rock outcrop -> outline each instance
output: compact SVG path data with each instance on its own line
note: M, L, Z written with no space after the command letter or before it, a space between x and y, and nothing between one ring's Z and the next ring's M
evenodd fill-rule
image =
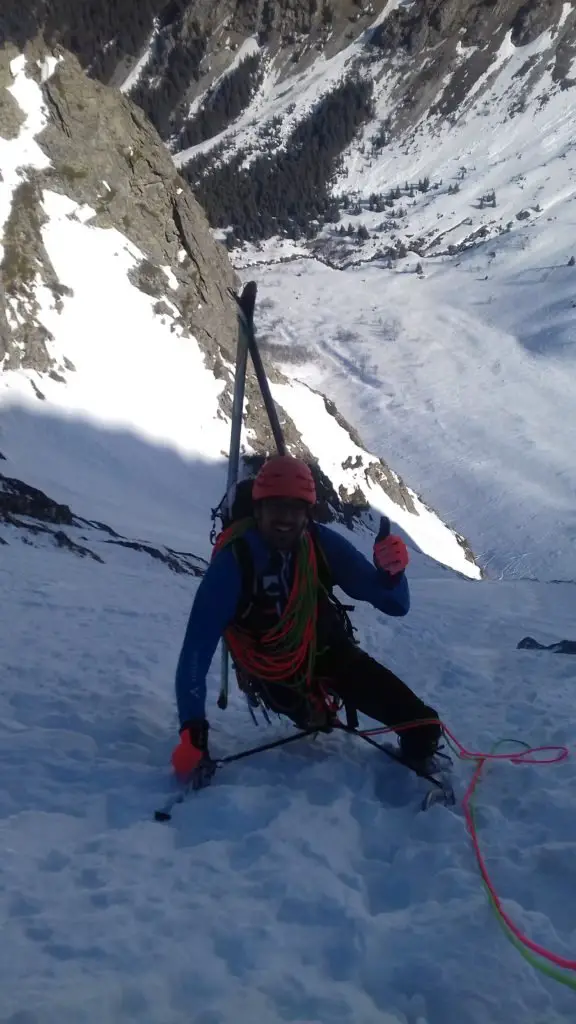
M50 295L50 326L57 332L57 315L73 297L66 281L60 280L44 245L45 195L55 192L72 200L86 225L116 229L142 255L128 275L132 285L155 299L154 314L167 318L181 336L197 339L209 370L226 383L220 395L221 416L229 415L238 325L235 304L230 293L240 285L224 247L212 236L207 219L159 135L138 105L129 97L88 75L77 58L59 45L49 49L39 36L24 46L25 74L35 79L43 100L42 124L31 139L25 111L8 90L16 64L22 70L21 57L11 43L0 50L0 92L7 112L5 138L20 143L28 131L27 141L36 148L41 157L11 168L13 179L3 230L0 269L0 367L5 370L27 369L32 390L42 400L42 377L47 374L64 385L74 369L73 353L63 351L43 322L38 298ZM356 476L353 484L335 489L329 479L324 481L323 517L350 524L370 508ZM246 421L253 450L260 454L273 449L273 440L254 377L249 373L246 392ZM381 461L366 453L361 469L367 485L377 482L401 508L414 512L412 491ZM289 450L314 461L294 423L281 408L279 412ZM302 17L305 7L297 3L281 8L288 21ZM286 384L286 380L269 361L267 367L271 380ZM238 5L233 17L249 17L250 4ZM338 422L356 445L355 432L339 418ZM318 15L317 5L311 3L310 17ZM337 411L327 402L326 411L337 417ZM257 16L264 18L266 3Z
M203 212L175 168L152 125L138 107L121 93L87 77L73 55L56 50L54 55L61 60L42 88L48 114L46 128L35 139L51 164L43 170L30 170L13 195L10 213L4 229L4 254L0 268L3 289L12 300L9 310L0 302L0 359L5 358L4 368L29 367L44 372L53 367L45 344L49 339L36 318L31 285L38 275L59 301L66 290L66 282L59 282L42 244L42 188L48 188L95 209L94 224L118 229L145 254L141 273L136 283L146 291L156 271L166 291L166 279L159 267L170 266L179 286L170 290L170 301L179 309L181 326L195 336L214 361L221 346L232 352L236 334L236 315L228 290L239 285L223 247L214 240ZM5 81L15 51L10 46L0 52L0 79ZM31 44L27 51L31 58L41 49Z
M154 309L198 341L208 367L227 384L220 396L221 415L230 415L237 330L236 307L230 293L239 283L224 248L213 238L204 214L175 167L168 152L142 111L121 93L86 76L76 58L59 48L49 55L55 66L41 85L47 121L35 140L44 156L46 166L25 168L13 193L2 237L3 254L0 266L3 294L0 304L0 362L4 370L24 369L34 371L29 382L40 400L44 373L63 383L74 370L73 353L54 355L53 339L39 316L38 289L49 290L57 313L72 295L65 281L60 281L43 243L42 229L46 219L42 199L45 190L58 193L93 211L87 223L120 231L143 255L129 275L131 284L157 300ZM274 449L273 439L254 375L249 372L246 390L246 421L254 450L262 453ZM335 490L326 478L323 487L324 519L336 518L349 524L369 507L363 494L356 488ZM388 467L366 455L366 482L377 479L401 507L414 510L409 490ZM290 451L312 461L312 457L292 419L280 408L280 419ZM47 53L38 41L26 48L28 74L43 66ZM333 404L326 401L326 409L358 444L354 430L340 418ZM17 52L9 46L0 55L4 78ZM268 374L273 382L286 383L286 379L265 355ZM173 286L168 286L166 268L172 274Z
M44 492L16 478L7 477L0 473L0 546L19 541L37 546L54 546L82 558L86 558L102 564L108 560L110 547L115 546L131 549L161 563L174 573L200 577L204 572L207 564L205 559L188 552L178 552L168 547L153 545L144 540L124 537L108 525L75 515L69 506L56 502Z

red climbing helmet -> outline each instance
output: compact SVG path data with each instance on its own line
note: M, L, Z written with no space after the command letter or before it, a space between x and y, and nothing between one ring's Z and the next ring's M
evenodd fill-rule
M255 479L253 487L253 500L257 501L269 498L282 498L302 500L312 505L316 503L316 490L313 476L309 467L304 461L289 455L279 455L268 459L260 470Z

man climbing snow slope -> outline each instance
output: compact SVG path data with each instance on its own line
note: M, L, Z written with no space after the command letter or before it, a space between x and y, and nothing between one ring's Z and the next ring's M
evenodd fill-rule
M290 718L300 728L328 728L341 702L390 727L437 718L436 712L421 701L406 684L356 645L345 617L330 593L336 584L353 599L365 601L390 616L405 616L409 609L409 591L405 573L409 558L407 548L400 536L390 535L374 543L374 566L340 534L310 519L316 496L314 478L306 463L291 456L276 456L265 462L252 487L253 517L236 521L217 538L212 561L199 587L191 611L176 673L176 693L180 723L180 742L173 752L172 763L177 776L201 786L211 775L208 742L209 725L205 717L206 677L220 637L224 637L232 655L241 688L256 702ZM424 764L435 752L441 732L439 724L431 723L400 732L400 753L408 762Z

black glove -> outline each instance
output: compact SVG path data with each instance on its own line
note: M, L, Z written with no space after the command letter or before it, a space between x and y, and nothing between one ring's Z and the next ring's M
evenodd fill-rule
M187 732L193 746L204 753L208 753L208 736L210 727L207 719L193 719L184 723L180 730L180 737L183 732Z

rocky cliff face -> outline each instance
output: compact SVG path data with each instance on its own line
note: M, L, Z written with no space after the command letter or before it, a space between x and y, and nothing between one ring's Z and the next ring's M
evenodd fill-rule
M60 302L66 293L66 281L59 281L42 244L42 190L47 188L93 208L93 224L118 229L144 254L133 283L162 301L167 281L159 267L170 266L179 286L169 292L183 326L196 336L214 361L221 346L231 353L236 332L235 316L228 289L238 283L223 249L213 240L204 214L175 169L156 132L139 108L119 93L87 77L74 56L57 50L58 65L41 87L49 117L35 140L47 159L44 169L30 168L14 192L4 232L4 252L0 272L8 303L0 304L0 356L6 369L24 366L43 371L54 369L47 347L47 332L38 321L32 285L38 286L38 276ZM18 109L6 88L1 91L11 118L7 125L10 136L18 131ZM0 51L0 80L7 81L16 51L9 46ZM32 56L36 51L32 45L27 52Z
M228 230L231 245L277 235L311 239L322 224L337 222L339 215L330 193L340 159L367 124L377 124L375 139L386 145L407 135L426 118L452 120L465 116L471 99L478 105L505 63L506 51L527 52L510 100L511 117L523 110L541 81L551 79L553 89L568 90L576 83L572 70L576 53L576 15L574 4L559 0L415 0L411 2L290 0L279 3L190 3L179 16L162 20L146 43L145 58L125 83L131 94L153 120L208 213L212 225ZM313 144L322 138L321 160Z
M328 59L357 41L382 74L407 57L419 57L401 91L410 110L416 110L414 91L421 91L424 81L437 91L459 48L472 48L456 92L464 97L485 70L491 54L510 30L513 46L527 46L546 31L554 30L572 5L563 0L410 0L236 0L101 0L87 10L72 0L39 1L24 13L16 0L5 0L3 35L21 45L39 31L50 44L60 43L73 52L92 77L120 86L137 65L137 73L129 78L134 97L151 117L163 137L177 146L183 129L198 115L198 104L208 96L213 107L211 90L225 72L238 64L238 52L249 37L257 44L261 75L252 75L252 88L237 90L236 100L227 106L230 120L238 113L238 91L244 93L240 106L245 108L266 69L273 68L275 76L288 79L306 70L320 54ZM576 41L573 19L568 16L555 38L551 56L558 81L570 84L569 69Z
M5 185L7 211L1 236L0 361L3 371L27 370L30 386L41 400L44 375L64 386L75 371L73 351L65 351L45 324L39 303L47 293L57 315L75 298L67 282L59 277L44 243L43 230L47 221L44 196L55 193L71 199L88 227L116 229L141 255L129 275L132 285L155 299L154 316L163 317L185 336L197 338L207 366L226 385L220 395L220 416L229 416L237 330L235 306L229 291L239 285L224 248L214 240L202 211L151 124L140 109L121 93L88 77L75 57L59 47L49 52L39 40L25 47L25 76L32 76L41 90L44 117L33 139L36 155L31 157L30 115L16 100L12 91L15 67L23 60L12 45L0 50L1 109L7 113L0 134L21 147L23 167L17 154ZM323 519L337 518L347 523L368 506L359 482L335 487L320 473ZM361 462L366 481L378 483L401 508L415 512L412 492L383 462L366 453ZM246 423L255 452L272 451L273 440L253 375L247 381ZM281 420L290 450L311 460L311 455L291 418L280 408ZM354 445L362 442L327 401L326 413L335 417ZM286 379L271 365L267 366L272 382L286 383ZM18 467L10 464L11 477L18 483Z
M551 66L553 80L566 88L574 84L569 76L569 66L576 50L576 20L569 16L569 5L560 0L426 0L416 0L411 4L399 7L372 32L370 43L384 63L396 62L403 70L396 92L390 123L397 131L404 130L427 110L434 114L454 115L490 68L507 35L513 48L525 48L545 33L550 32L549 45L536 57L527 58L524 74L526 90Z
M557 0L267 0L100 0L87 10L72 0L39 1L24 14L15 0L6 0L4 34L19 43L39 32L52 46L58 43L73 51L91 78L122 87L150 118L195 189L214 227L239 226L238 241L290 231L289 219L296 223L296 237L313 235L316 222L338 219L328 194L338 159L366 121L377 116L385 141L402 134L427 115L457 117L473 92L477 101L490 82L491 68L504 41L520 51L548 35L547 44L536 54L528 52L513 107L519 109L536 81L551 69L553 83L564 90L574 84L571 71L576 53L576 20L573 1ZM298 183L299 195L271 163L278 154L289 152L296 165L290 178ZM312 139L321 137L331 159L306 158ZM143 126L132 113L127 138L134 136L135 152L142 143ZM377 99L387 82L386 115L369 107L371 93ZM113 168L120 171L123 159L131 176L156 173L129 164L119 153ZM326 106L325 96L347 82L334 110ZM272 197L288 192L287 211ZM71 102L67 114L78 122L78 111ZM340 54L333 69L325 63ZM261 207L261 226L254 210ZM296 204L300 215L289 214ZM263 160L250 157L265 152Z

